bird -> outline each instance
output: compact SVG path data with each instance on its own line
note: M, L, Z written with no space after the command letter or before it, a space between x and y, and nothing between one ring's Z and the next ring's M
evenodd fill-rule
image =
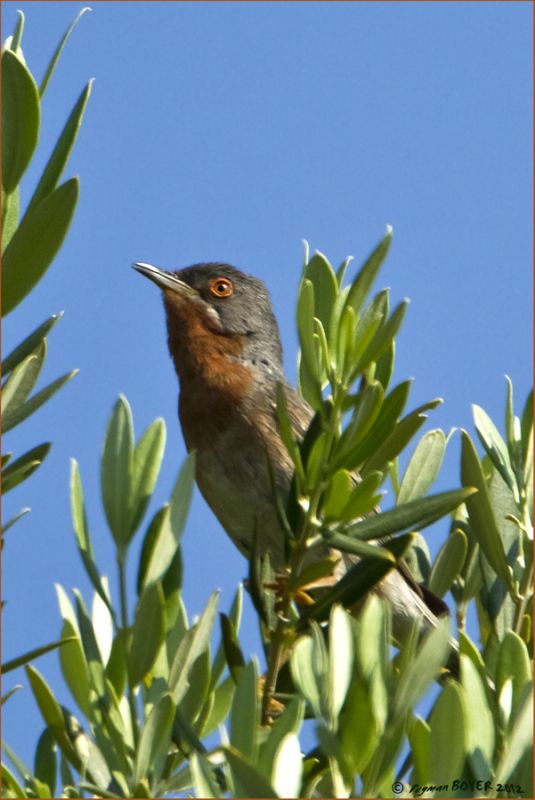
M277 386L282 385L294 434L301 441L313 416L312 408L287 380L283 368L283 354L279 330L269 293L263 281L226 263L201 263L172 271L165 270L144 262L135 262L132 267L162 290L166 318L168 347L179 381L179 418L187 450L196 452L196 482L205 500L236 547L246 558L250 559L255 529L260 553L268 552L274 571L282 570L285 562L285 534L274 502L273 482L281 497L287 497L290 490L294 467L279 432L276 407ZM417 619L422 633L436 626L439 615L448 611L445 603L415 581L404 565L390 571L373 590L391 606L394 637L403 642ZM340 553L340 568L334 577L339 578L356 559ZM272 478L268 470L268 458L272 466Z

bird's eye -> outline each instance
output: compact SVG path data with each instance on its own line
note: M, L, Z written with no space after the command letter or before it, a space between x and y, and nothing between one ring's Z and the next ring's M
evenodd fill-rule
M226 298L231 296L234 291L234 287L232 281L223 277L219 277L210 281L209 290L212 296L219 298Z

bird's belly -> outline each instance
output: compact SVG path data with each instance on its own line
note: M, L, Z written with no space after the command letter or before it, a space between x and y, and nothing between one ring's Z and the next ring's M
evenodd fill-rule
M279 524L273 502L266 462L266 454L251 441L246 445L243 441L239 445L223 434L213 441L209 449L200 448L197 452L196 477L198 485L204 498L233 542L244 556L250 556L255 529L257 533L260 554L268 550L274 568L283 564L284 555L284 533Z

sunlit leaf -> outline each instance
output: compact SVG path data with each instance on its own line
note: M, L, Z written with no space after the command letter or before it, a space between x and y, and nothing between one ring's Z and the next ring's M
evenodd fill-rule
M134 619L132 642L128 658L128 669L130 684L135 687L149 671L164 640L165 626L165 618L164 599L161 584L153 583L144 590L139 600Z
M93 80L91 80L84 89L72 110L61 134L56 143L53 151L44 169L38 184L28 205L27 211L48 195L55 189L67 162L77 137L92 86Z
M109 526L120 552L124 555L129 533L129 517L130 495L133 466L133 428L132 415L129 404L125 397L121 395L115 405L107 427L101 463L101 485L102 497L107 520Z
M459 529L455 529L446 540L442 546L433 564L429 578L428 587L433 593L439 597L443 597L449 590L452 584L462 569L466 556L468 548L467 540L465 534Z
M29 210L18 227L3 255L2 288L4 315L8 314L27 296L42 277L60 248L70 226L79 193L79 178L71 178L53 191Z
M40 325L16 347L2 360L2 372L5 376L21 363L25 358L33 353L41 342L63 316L63 311L58 314L53 315Z
M2 184L7 193L12 192L18 184L31 159L38 141L40 121L40 107L38 90L32 75L18 54L8 49L2 52Z
M69 37L79 20L87 11L91 11L91 7L82 8L61 39L46 69L39 88L39 93L42 98L52 75L55 69L63 49Z
M436 429L425 434L418 443L410 459L402 480L400 486L397 502L401 504L425 495L435 480L440 470L446 447L446 438L442 430Z

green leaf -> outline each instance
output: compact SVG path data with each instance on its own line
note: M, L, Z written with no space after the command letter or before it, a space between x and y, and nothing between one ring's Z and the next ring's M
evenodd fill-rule
M513 714L517 710L519 701L525 686L531 679L531 665L527 647L520 637L514 632L509 630L505 634L500 647L496 672L496 685L497 693L500 693L504 684L507 679L512 679L513 697Z
M270 728L267 738L260 746L260 752L258 763L265 777L270 779L276 753L285 737L289 734L297 734L302 724L304 716L305 706L304 702L301 698L296 696L288 704L280 716L275 720Z
M288 798L299 797L300 793L303 771L303 762L301 750L298 737L295 733L288 733L283 738L275 754L271 778L271 782L278 796Z
M51 447L51 443L43 443L29 451L12 463L2 473L2 489L4 494L28 478L40 465L47 455Z
M2 55L2 185L9 195L19 183L32 157L38 141L40 121L40 107L38 91L33 77L17 53L5 49ZM4 294L4 306L7 299ZM4 260L4 270L6 265Z
M305 278L302 281L299 290L296 312L297 318L297 326L302 355L308 369L312 376L318 377L319 366L316 348L314 342L315 291L313 283Z
M236 790L236 797L278 798L277 794L271 785L253 765L237 751L229 747L223 748L232 775Z
M126 398L122 394L115 405L106 432L101 462L101 485L102 497L107 520L118 549L121 558L124 558L128 541L130 496L133 466L133 426L131 409Z
M314 290L314 297L315 301L314 316L320 320L325 330L328 330L329 323L332 310L338 291L338 286L335 273L326 256L317 250L314 255L308 262L305 267L303 275L303 279L308 280L312 283Z
M230 723L230 742L233 747L253 763L255 763L258 749L257 734L259 719L258 680L257 668L253 659L241 671L234 695Z
M134 769L134 784L138 784L143 779L149 779L150 774L154 772L154 780L158 779L169 745L175 710L171 695L166 692L151 709L144 724L136 754ZM157 765L161 769L156 769Z
M443 689L434 707L429 720L430 731L428 743L429 761L429 781L439 784L444 780L444 776L462 775L466 754L465 726L463 701L460 686L452 680Z
M49 159L30 201L26 212L54 190L62 174L76 140L81 124L83 116L91 91L93 80L91 80L83 90L70 115Z
M69 619L64 619L62 630L62 639L66 642L59 652L60 663L63 676L68 687L76 703L87 718L91 718L91 712L89 670L78 632Z
M12 428L19 424L36 411L51 398L70 380L79 372L75 369L57 379L34 395L10 414L9 419L9 428ZM4 432L6 432L6 425L4 420ZM13 371L11 378L15 373Z
M515 478L506 444L503 440L491 419L482 408L477 405L473 404L472 408L475 426L480 440L491 461L502 476L504 480L511 490L516 492L516 485Z
M439 493L428 497L416 499L390 510L366 519L349 526L344 532L348 535L364 540L380 538L411 528L420 530L446 515L474 494L474 490L471 486L466 488Z
M1 244L2 255L11 240L19 224L20 209L19 190L17 186L8 196L2 187L1 195L2 199L2 221Z
M130 500L129 539L134 535L143 517L152 494L157 480L165 447L166 431L163 419L156 419L147 429L135 447L133 454L133 469L130 488Z
M1 766L2 786L4 787L5 797L20 798L27 798L28 795L21 786L12 772L3 762ZM8 788L11 794L6 793Z
M353 642L351 622L348 614L341 606L335 605L331 610L329 628L329 655L328 690L329 706L332 720L336 720L340 713L351 681L353 665Z
M438 475L443 460L446 447L446 438L442 430L436 429L425 434L418 443L411 457L401 482L397 501L399 505L414 499L425 496Z
M210 597L205 608L194 627L189 630L183 638L175 655L170 671L169 686L174 702L178 704L186 692L189 685L189 673L195 661L202 652L209 647L209 643L219 596L219 592L214 592Z
M4 316L14 309L31 291L42 277L61 246L70 226L79 193L79 178L72 178L57 188L38 203L25 215L4 253L2 279L3 309Z
M387 548L374 544L370 544L354 537L345 535L341 533L332 533L327 530L322 532L324 539L328 542L329 546L343 552L362 557L383 559L394 564L395 560L391 552Z
M510 777L525 752L531 750L533 745L533 694L531 690L525 693L524 700L516 719L514 727L510 735L505 738L504 747L495 770L496 779L501 782L506 782Z
M63 311L58 314L53 315L46 320L17 346L10 354L3 359L2 364L2 372L5 376L21 363L25 358L33 353L43 340L56 324L63 317Z
M350 496L353 483L352 475L346 469L340 469L333 475L325 492L324 497L323 513L326 520L333 519L337 520L348 501Z
M15 369L5 382L2 388L2 417L4 433L13 427L26 398L32 390L38 378L46 356L46 340L42 340L40 344L33 353L25 358Z
M19 520L24 516L32 510L26 506L25 508L21 509L17 514L5 523L3 524L2 529L2 536Z
M70 489L71 511L72 521L78 547L82 561L91 583L111 612L112 608L110 600L103 587L102 580L96 564L92 543L87 520L82 483L77 460L71 459Z
M460 655L461 673L461 684L464 691L463 696L466 715L466 731L467 749L473 771L482 780L490 779L492 774L492 765L495 743L495 730L492 712L489 706L485 689L477 669L469 658L465 655Z
M497 574L511 590L513 590L511 574L507 562L503 544L492 508L487 486L480 462L473 444L468 434L462 430L461 479L463 486L471 486L477 488L477 494L473 494L465 499L472 529L489 563Z
M90 7L83 7L80 11L73 22L66 31L59 43L54 53L50 62L47 67L39 88L39 94L42 98L57 64L63 49L69 37L80 18L88 11L92 11Z
M357 327L352 338L351 356L351 363L348 365L350 369L348 380L353 380L357 373L355 367L356 364L361 361L363 355L370 345L379 330L388 316L389 304L389 289L383 289L374 297L372 301L359 318ZM350 306L346 306L343 313L342 320L349 310L354 317L356 312Z
M383 479L382 472L376 471L370 473L354 487L348 500L341 512L339 518L339 522L350 522L371 512L377 504L379 497L376 493Z
M30 666L25 666L26 673L43 719L53 734L57 742L65 756L75 768L79 771L82 765L79 757L72 745L66 727L63 712L48 685L37 670Z
M307 607L302 613L302 618L298 627L300 631L305 628L309 619L314 619L321 621L327 619L331 608L336 602L347 608L352 606L364 597L394 566L392 561L380 558L366 558L356 564L323 596L312 606ZM386 547L392 554L396 561L403 555L410 545L413 539L411 534L399 537L389 542Z
M47 786L50 792L49 796L53 797L55 793L57 766L57 748L55 740L50 730L45 727L38 741L35 754L34 769L34 773L36 778Z
M62 647L66 641L62 638L61 640L58 640L49 644L35 648L21 655L2 664L2 673L5 674L19 667L27 664L37 658L55 649Z
M344 460L344 464L351 468L359 464L376 451L377 447L383 443L394 429L407 401L412 381L405 381L397 386L387 395L382 404L378 415L371 428L351 451Z
M202 738L206 737L227 719L231 706L235 689L235 684L231 676L228 676L222 683L217 686L213 693L214 700L208 714L199 729Z
M373 711L373 699L370 695L370 691L361 680L353 680L349 688L344 710L340 718L340 753L354 774L362 773L377 747L379 739L377 726Z
M203 754L194 752L191 757L190 762L191 770L196 796L200 798L218 798L223 797L214 776L214 772L208 760Z
M443 597L449 590L452 584L461 571L468 551L468 545L466 536L461 529L455 529L446 540L442 546L433 564L429 580L428 587L433 593L439 597Z
M384 469L387 463L391 461L401 453L415 434L427 419L427 415L421 412L428 409L434 408L440 404L442 400L438 398L431 401L408 415L398 423L388 437L377 449L366 462L366 471L378 469Z
M144 590L139 600L134 619L132 642L128 659L128 667L129 679L131 686L136 686L150 670L164 641L165 627L165 613L164 598L161 584L153 583Z
M353 414L340 439L336 452L336 464L341 463L344 456L353 450L369 431L380 413L384 397L383 385L376 381L370 381L359 394L357 403Z
M174 537L178 539L181 535L188 515L194 488L196 456L194 452L190 452L183 463L173 490L170 503L170 519Z
M297 640L291 656L291 669L293 680L310 706L316 719L322 719L324 710L326 686L325 682L327 667L327 657L323 643L317 645L313 637L307 635ZM313 632L318 629L313 625Z
M437 676L441 667L446 664L450 650L450 619L438 619L436 627L426 633L415 657L409 664L406 670L401 674L394 698L394 715L401 717L409 713L431 683Z
M245 661L236 632L232 623L224 613L220 613L220 620L221 634L225 657L227 663L231 674L237 684L242 670L245 666Z
M380 356L376 362L374 376L382 385L385 392L386 392L392 376L394 366L395 354L395 340L393 339L391 343L384 353Z
M233 630L237 634L240 628L243 600L243 585L240 583L237 588L229 613L228 618ZM214 689L222 674L226 665L226 659L223 641L221 641L216 653L212 666L212 671L210 687L210 692Z
M93 687L100 701L109 700L109 691L106 685L104 667L93 627L92 622L80 593L77 589L73 589L73 593L75 597L78 624L85 657L88 665L90 679Z
M533 388L529 393L524 407L521 419L521 438L524 455L525 456L528 450L528 443L532 441L533 415L534 402L533 393Z
M391 243L392 235L392 228L388 225L386 235L372 252L360 270L356 278L351 287L347 300L347 304L358 314L366 299L379 270L388 252Z
M353 373L354 377L363 372L370 362L378 360L390 347L402 324L409 302L408 300L404 300L399 304L385 323L381 325L364 351L353 366Z

